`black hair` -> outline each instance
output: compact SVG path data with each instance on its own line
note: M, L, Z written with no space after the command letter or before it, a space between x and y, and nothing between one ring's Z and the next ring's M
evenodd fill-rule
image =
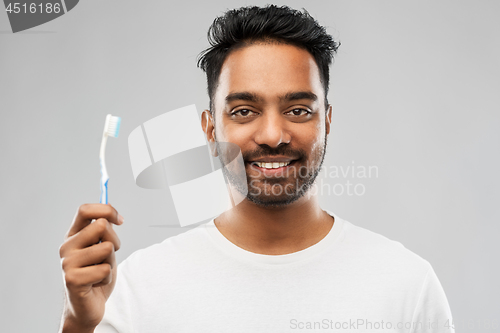
M334 41L331 35L327 33L325 28L318 23L305 9L298 11L286 6L268 5L264 7L251 6L230 10L223 15L216 18L208 30L207 36L210 46L199 55L197 66L206 73L208 93L210 100L210 108L213 115L214 107L213 100L222 66L229 53L237 48L257 42L275 42L293 45L307 50L314 58L319 69L320 77L325 93L325 108L328 104L327 97L329 82L329 67L340 43Z

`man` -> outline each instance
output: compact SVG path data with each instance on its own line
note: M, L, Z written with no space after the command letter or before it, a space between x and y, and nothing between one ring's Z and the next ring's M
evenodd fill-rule
M327 100L330 64L338 45L309 14L284 7L268 6L263 8L249 7L230 11L214 21L210 31L211 47L202 54L199 64L207 75L210 109L202 113L202 128L223 165L225 153L217 142L231 142L240 147L245 163L248 195L235 180L229 184L246 195L245 200L208 223L134 253L117 267L114 255L120 244L111 224L123 224L123 218L109 205L90 204L81 206L60 250L65 278L67 299L62 326L64 332L271 332L286 332L304 329L311 330L417 332L453 332L451 314L444 292L430 264L398 243L342 220L333 213L322 211L313 187L324 157L331 121L332 109ZM236 179L229 168L225 172L229 180Z

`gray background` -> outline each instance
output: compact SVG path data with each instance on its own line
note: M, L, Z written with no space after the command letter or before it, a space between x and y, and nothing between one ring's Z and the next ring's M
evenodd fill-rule
M335 110L325 166L374 165L380 170L377 178L353 180L364 184L366 192L363 196L333 195L321 197L322 205L345 219L400 242L432 263L448 297L459 332L494 332L486 327L500 314L498 253L499 217L499 116L500 3L495 1L300 1L276 2L298 8L304 7L342 43L332 73L330 100ZM168 190L144 190L135 185L128 156L127 135L142 123L169 110L195 103L200 113L208 104L204 74L195 66L197 54L207 46L206 31L212 20L226 9L265 2L223 1L190 2L93 0L80 2L71 12L51 22L22 33L12 35L5 11L0 12L0 137L1 141L0 244L0 332L54 332L58 328L63 302L62 279L58 249L80 203L99 202L99 146L106 113L123 117L119 139L108 139L107 156L110 201L125 218L125 224L116 229L122 241L118 262L135 251L187 230L179 227Z

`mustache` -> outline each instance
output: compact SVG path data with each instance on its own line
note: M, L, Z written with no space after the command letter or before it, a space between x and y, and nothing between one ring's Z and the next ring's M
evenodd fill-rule
M287 157L291 159L296 160L304 158L307 155L304 149L293 149L292 147L283 145L284 146L278 146L277 148L273 148L268 146L262 146L254 150L248 152L242 153L243 161L247 162L258 158L270 156L282 156Z

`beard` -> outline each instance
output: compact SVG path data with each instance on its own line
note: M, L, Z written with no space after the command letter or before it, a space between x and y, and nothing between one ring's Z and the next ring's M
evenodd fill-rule
M279 146L275 149L268 146L262 146L254 151L242 153L245 164L244 168L252 168L249 164L250 161L256 158L276 155L293 157L294 161L286 169L286 171L279 173L272 177L264 175L261 172L254 168L250 170L244 175L239 172L234 172L231 167L226 167L231 160L226 157L229 155L224 153L224 149L220 149L221 145L216 141L218 154L222 167L223 173L230 185L250 201L262 207L284 207L296 201L305 195L311 188L314 184L323 164L327 145L327 136L325 132L325 139L322 145L313 151L310 157L303 149L293 149L287 145Z

